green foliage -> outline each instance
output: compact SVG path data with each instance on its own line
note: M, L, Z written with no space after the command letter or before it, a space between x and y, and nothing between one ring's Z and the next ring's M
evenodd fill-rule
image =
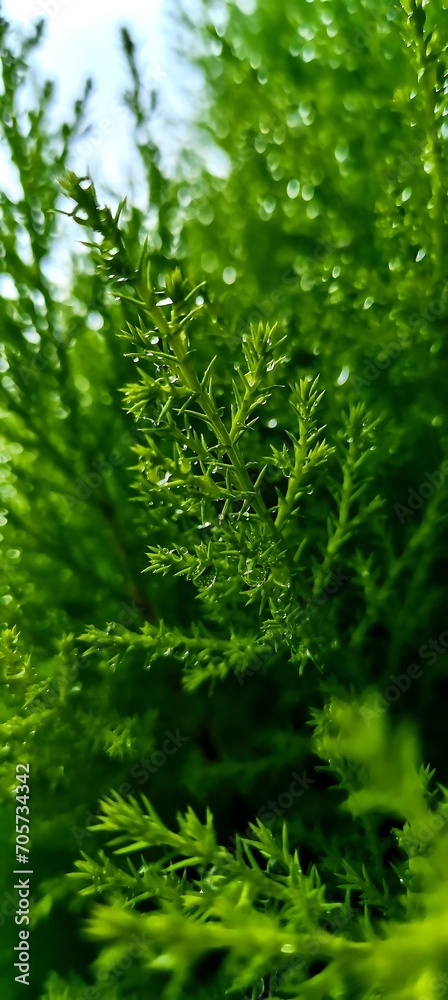
M205 77L207 112L192 130L214 164L219 146L228 166L215 174L198 152L179 153L175 177L166 176L152 126L159 99L142 82L138 48L125 29L121 35L131 83L124 101L134 121L145 186L137 208L124 199L105 207L98 183L71 170L73 140L82 131L90 83L67 124L52 124L50 83L30 93L27 67L43 29L22 40L1 24L3 148L11 179L0 196L0 384L2 421L0 630L2 855L13 860L15 764L29 761L32 811L32 995L41 1000L225 1000L380 1000L437 1000L447 989L448 802L443 711L446 608L446 494L448 442L446 404L446 8L442 2L375 5L368 0L268 3L197 9L194 27L184 16L182 43ZM15 932L5 882L0 907L5 933L0 979L9 997Z
M156 990L162 973L172 973L166 996L173 999L186 995L205 996L205 959L212 958L214 996L226 996L225 984L233 983L232 993L239 996L257 980L271 980L271 996L332 997L350 995L404 997L436 996L437 973L446 972L445 926L446 872L448 849L445 811L441 825L433 822L436 812L428 794L426 774L415 767L413 748L405 734L390 734L380 719L368 733L358 705L337 702L320 714L316 738L319 754L330 756L330 768L344 774L344 787L365 786L347 797L346 806L355 817L369 813L394 813L406 822L405 830L434 824L434 840L429 850L422 842L416 855L411 847L411 837L402 841L407 860L378 888L364 864L360 875L345 862L344 883L349 891L344 902L330 903L314 865L304 874L297 851L289 851L286 823L281 842L260 820L251 826L251 838L239 838L235 854L217 844L210 816L203 826L192 811L178 817L178 834L166 828L145 796L141 803L115 795L103 803L98 830L119 835L110 841L117 855L164 847L156 861L145 855L138 870L129 859L127 872L101 854L99 863L85 856L75 877L89 881L82 893L102 897L88 925L91 935L109 946L102 952L100 967L107 968L128 952L132 934L143 933L144 939L137 960L147 971L148 986ZM142 900L152 900L151 912L142 915L135 912ZM326 965L318 974L309 976L317 957ZM363 909L350 906L350 891L357 894ZM371 910L390 919L372 921Z

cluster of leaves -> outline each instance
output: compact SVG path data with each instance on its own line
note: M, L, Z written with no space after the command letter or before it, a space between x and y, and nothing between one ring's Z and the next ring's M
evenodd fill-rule
M194 154L181 155L177 180L165 178L150 126L157 102L140 81L138 51L126 31L121 34L132 83L125 100L134 117L147 190L147 207L104 207L93 180L70 172L71 143L83 126L88 88L70 123L55 130L50 118L51 86L45 84L30 112L23 112L27 64L43 29L21 43L1 23L3 136L15 187L0 196L1 403L3 420L0 675L1 789L6 803L1 850L12 856L14 764L31 762L33 809L35 984L41 1000L143 1000L149 993L175 1000L255 999L434 1000L446 989L447 792L431 790L432 770L419 768L413 730L396 719L403 712L419 730L424 754L445 784L442 636L446 622L444 569L446 474L439 471L448 452L446 411L445 170L446 54L444 3L375 6L372 0L289 2L284 9L259 0L250 14L231 3L204 14L198 59L208 85L208 131L229 159L227 174L216 178ZM75 220L86 238L61 271L59 250ZM10 992L13 927L8 919L0 975ZM409 489L422 501L402 518ZM100 833L112 835L108 850L94 851Z
M90 933L105 944L97 968L106 973L129 951L130 942L140 937L134 961L145 969L149 988L160 989L168 976L167 997L225 997L230 982L234 996L317 997L360 995L371 998L386 994L390 998L438 996L448 967L445 948L448 839L446 828L448 817L447 791L441 787L436 797L427 790L431 775L416 766L416 749L412 737L404 731L390 734L382 719L367 729L368 701L345 703L335 698L316 718L316 751L330 761L330 769L339 774L346 809L376 838L375 820L383 813L396 816L398 827L393 831L406 857L380 882L379 850L375 849L368 869L363 863L358 871L345 861L343 871L333 873L347 893L340 902L330 902L315 865L304 872L297 852L289 849L286 823L280 840L259 820L251 825L251 836L237 839L235 852L218 845L210 814L203 825L191 810L178 817L178 832L168 829L144 796L141 805L133 798L125 800L116 794L102 802L100 822L93 828L107 834L117 861L101 851L98 862L85 855L73 877L88 882L82 893L100 900L89 922ZM120 856L140 854L140 862L120 867Z
M271 326L255 325L243 337L241 362L234 363L230 406L226 404L227 386L222 373L215 378L220 358L212 357L203 372L193 356L193 344L206 345L207 307L197 287L191 289L177 269L168 276L164 291L152 291L146 252L135 266L120 234L111 253L110 238L103 225L93 186L82 191L79 180L70 177L66 186L86 213L85 223L100 229L101 238L94 248L111 281L120 281L124 270L132 276L128 282L134 294L117 292L139 312L137 326L128 322L126 337L131 342L133 359L139 366L140 381L126 388L125 399L129 412L135 413L145 441L135 447L141 481L140 493L154 531L163 529L163 545L150 547L148 570L186 579L196 589L203 617L186 634L147 623L141 637L121 628L116 636L92 627L84 637L91 642L90 651L109 649L116 665L116 650L142 647L162 656L168 647L185 660L189 687L235 668L245 671L258 646L285 644L293 659L303 669L314 641L312 633L301 621L301 601L307 603L324 588L347 542L378 507L379 500L361 501L366 487L365 469L373 427L360 403L351 407L334 439L340 447L328 446L317 420L321 399L316 382L305 378L290 388L290 414L282 435L282 449L270 445L258 427L264 404L276 413L276 393L282 389L277 380L287 369L289 357L278 352L284 341ZM367 556L358 550L344 562L347 569ZM228 630L232 621L241 621L241 634ZM272 499L264 488L269 469ZM305 530L313 508L313 531Z

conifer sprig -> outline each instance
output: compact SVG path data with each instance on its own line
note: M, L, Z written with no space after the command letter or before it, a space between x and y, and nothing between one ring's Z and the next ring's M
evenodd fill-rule
M126 953L132 932L144 933L148 946L138 956L150 977L157 977L160 953L166 955L165 968L170 977L163 995L172 1000L179 999L207 956L223 951L213 983L224 991L228 981L245 996L257 980L276 982L284 997L324 997L337 986L344 994L354 982L372 995L383 988L396 1000L414 995L413 984L434 981L443 964L443 888L428 858L446 859L448 843L444 821L435 827L431 845L414 851L418 826L434 817L434 794L428 795L429 772L415 768L415 748L404 731L391 734L382 719L368 726L366 720L370 707L368 699L358 705L335 701L316 717L316 746L321 757L330 760L329 770L340 775L352 817L394 811L399 824L396 834L403 860L397 872L394 865L380 887L366 863L359 868L344 861L341 887L349 891L346 900L331 901L314 865L304 874L297 850L290 851L286 824L280 842L260 819L251 826L251 835L237 839L235 854L218 845L209 813L203 825L191 809L178 818L178 833L168 829L145 797L125 800L115 793L102 802L100 820L92 829L114 835L110 843L118 856L135 851L143 852L139 870L129 861L129 873L119 868L102 852L97 863L84 854L75 877L89 882L83 893L104 897L110 904L96 907L88 926L91 937L109 944L100 960L106 967L112 955ZM138 914L139 903L151 898L156 909L150 914ZM325 967L313 976L312 967L317 958ZM290 964L288 978L276 970L284 968L285 956ZM403 957L413 948L413 959L403 968ZM126 897L126 909L120 908L120 897Z
M216 359L212 355L202 369L196 343L209 334L212 348L213 325L203 285L191 285L176 268L166 276L164 288L154 289L151 280L151 254L146 246L135 263L126 245L126 228L119 229L120 211L114 215L99 206L93 185L71 176L65 188L76 203L74 218L100 233L94 251L130 315L123 336L130 343L139 378L125 389L125 407L137 420L145 442L136 445L141 499L166 526L167 544L150 546L148 571L186 578L196 587L208 628L214 623L213 641L208 640L200 621L191 623L192 631L174 637L169 648L186 654L186 683L194 688L201 678L222 677L238 663L244 671L256 646L269 639L284 645L303 668L314 638L301 618L301 604L322 590L344 546L361 520L377 508L378 500L362 501L366 486L359 469L368 457L375 425L361 405L353 407L344 430L338 432L348 438L346 450L336 447L338 436L333 428L335 445L326 442L319 420L324 394L317 389L317 379L303 378L288 390L289 410L282 447L264 445L263 408L285 390L277 384L288 357L280 352L286 342L273 324L253 324L241 335L241 361L237 361L228 399L223 394ZM83 636L93 649L107 648L116 664L124 647L131 651L146 645L157 658L157 628L139 637L112 628L107 638L93 628ZM328 537L323 519L313 540L307 527L310 514L308 497L316 490L327 505ZM241 629L230 637L222 632L224 601L241 619ZM243 635L249 634L245 657L242 653ZM308 561L303 555L306 544L311 546ZM258 620L252 615L251 606L258 607ZM266 481L268 468L273 488Z

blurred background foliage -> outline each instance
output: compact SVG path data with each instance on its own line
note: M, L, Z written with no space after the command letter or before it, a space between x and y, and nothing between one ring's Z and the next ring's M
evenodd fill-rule
M135 375L126 342L117 335L134 317L132 305L118 299L73 222L57 212L73 210L58 183L71 163L71 146L81 130L91 85L58 128L51 121L52 83L43 83L30 100L29 68L43 28L20 41L2 21L2 150L18 193L0 195L1 439L0 481L2 653L2 857L11 858L13 764L18 758L31 760L35 884L33 995L41 997L49 970L82 977L68 994L57 984L48 999L76 998L93 978L89 964L97 950L81 936L81 920L88 908L64 878L82 849L93 850L94 835L87 828L102 796L126 783L134 795L141 787L130 767L162 746L168 729L189 739L143 788L170 825L177 809L211 807L221 844L246 827L262 805L288 787L295 769L312 774L316 782L287 817L292 843L300 842L302 866L317 860L336 894L335 859L347 830L326 790L333 779L318 771L306 723L330 696L387 687L446 627L446 482L403 525L394 510L448 457L446 391L448 293L446 285L446 6L439 0L421 7L388 3L291 0L281 5L258 3L218 3L173 10L176 57L199 68L203 85L187 149L179 149L177 170L168 177L151 129L159 95L143 85L138 46L124 30L122 40L129 67L128 105L146 187L138 204L123 206L120 223L132 259L137 260L146 237L156 279L180 265L193 284L204 280L205 319L194 347L202 367L217 353L216 392L225 400L241 341L251 322L276 322L286 335L290 380L320 374L323 422L336 434L341 411L362 400L379 424L366 469L370 497L382 496L383 508L346 546L339 569L356 580L322 608L318 621L320 671L312 666L301 675L280 656L239 685L234 673L213 688L186 693L176 661L169 655L151 671L137 648L120 671L100 655L84 660L78 637L88 623L103 629L116 622L133 631L158 619L186 627L197 614L194 592L181 581L145 574L147 547L159 541L156 517L136 493L136 449L142 442L141 425L124 411L122 389ZM442 699L447 690L445 660L441 654L389 711L415 720L424 758L446 782ZM269 399L256 433L257 455L282 446L289 421L287 394L279 390ZM401 861L389 814L375 824L385 864ZM11 944L17 931L6 917L1 977L6 996L11 990ZM145 990L126 977L104 997L141 997ZM307 517L320 523L326 500L317 494L307 501ZM351 850L362 858L364 831L352 824ZM10 886L7 862L0 913Z

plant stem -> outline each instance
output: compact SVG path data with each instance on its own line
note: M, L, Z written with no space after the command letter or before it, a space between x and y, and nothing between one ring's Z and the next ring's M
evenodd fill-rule
M295 461L294 468L288 482L287 492L285 497L279 505L275 526L279 532L285 521L291 513L296 502L298 486L302 477L304 465L306 458L306 453L307 437L305 420L299 419L299 442L295 449Z
M219 444L224 448L233 468L236 483L241 490L249 495L251 505L266 525L271 536L278 542L279 534L261 496L253 491L253 484L249 476L239 445L233 441L217 409L212 396L204 391L198 378L188 361L187 354L187 347L179 334L175 333L170 339L173 352L176 358L185 383L192 392L197 400L212 429Z

